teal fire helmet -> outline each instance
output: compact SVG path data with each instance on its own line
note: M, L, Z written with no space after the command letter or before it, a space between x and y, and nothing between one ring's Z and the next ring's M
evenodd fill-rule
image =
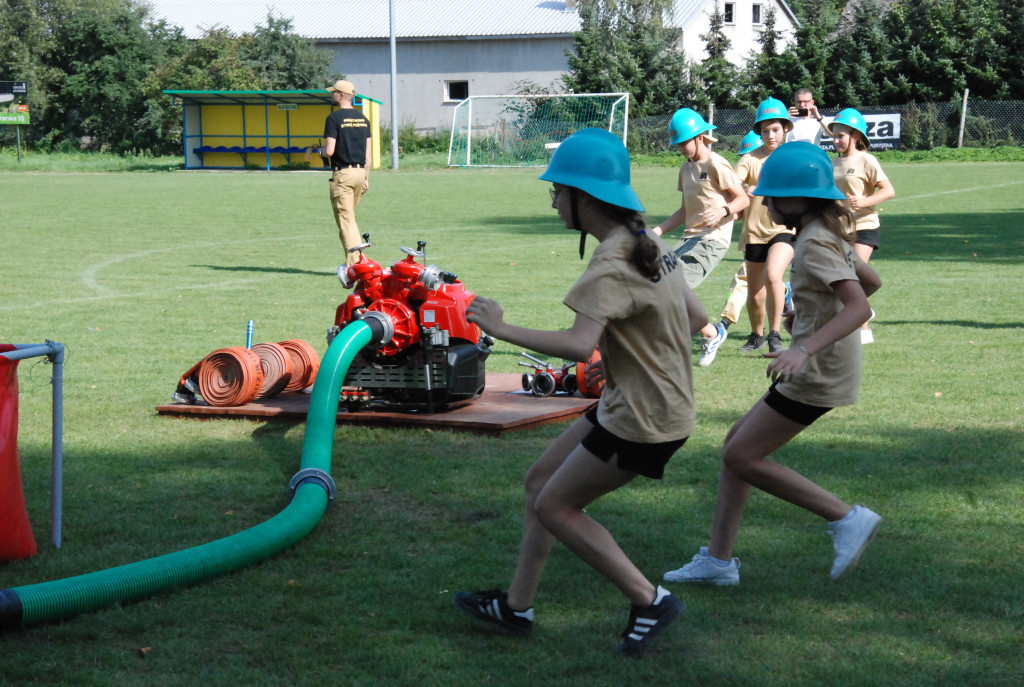
M793 141L779 146L763 163L754 194L758 196L771 197L802 197L843 200L846 196L835 186L831 161L827 154L819 147L806 141Z
M710 137L710 132L717 127L706 122L700 114L689 108L683 108L676 111L672 117L669 125L670 145L676 145L689 140L701 134L706 135L713 143L716 139Z
M763 141L759 135L753 131L751 131L745 135L741 141L738 153L741 155L752 152L763 145Z
M787 108L783 102L775 98L769 97L760 103L757 108L753 127L753 131L759 135L761 134L761 123L765 121L774 120L782 120L785 132L789 131L794 127L789 117Z
M582 190L592 196L609 204L640 212L646 211L630 184L630 161L629 154L621 139L606 130L595 128L586 128L576 132L563 141L554 152L546 170L539 179Z
M867 127L866 122L862 114L857 110L853 108L846 108L838 113L831 123L826 127L830 134L834 135L832 131L832 126L839 124L849 127L857 131L862 135L865 145L870 148L871 143L867 133Z

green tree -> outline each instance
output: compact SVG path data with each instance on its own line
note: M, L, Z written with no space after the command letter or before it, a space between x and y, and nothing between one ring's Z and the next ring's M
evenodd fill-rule
M709 19L709 27L708 32L699 36L705 43L706 57L699 65L696 71L698 82L711 103L718 107L736 107L742 105L736 95L739 88L739 70L726 58L732 42L724 33L725 18L719 1L715 0Z
M779 53L784 36L777 26L777 16L774 6L767 10L763 19L763 27L758 37L759 51L749 53L740 76L738 97L745 106L752 107L769 96L786 98L785 94L790 93L794 90L791 79L794 65L791 55Z
M672 7L672 0L580 0L578 7L581 23L580 30L573 36L572 49L567 52L569 71L562 81L571 92L629 92L631 96L631 114L636 117L662 114L673 111L683 102L691 103L700 97L690 78L689 67L684 56L676 47L682 31L667 25L665 20Z
M1000 79L1005 85L1005 97L1016 100L1024 100L1024 14L1021 10L1019 0L997 0L996 4L998 15L1004 23L1004 30L999 51L1003 58L997 69Z
M164 36L153 34L147 24L148 10L140 5L100 1L85 7L80 6L50 26L54 36L42 60L48 72L46 83L42 84L47 100L47 108L42 114L41 123L45 130L42 141L50 145L73 146L78 144L121 152L148 148L147 134L137 126L144 112L141 83L165 56Z
M862 107L883 104L885 92L893 90L892 75L896 69L891 57L889 42L883 26L883 10L875 0L861 0L854 9L850 25L839 31L833 42L833 56L831 68L820 96L823 102L832 103L845 107Z
M961 93L966 85L966 80L962 67L958 68L958 41L953 29L952 3L941 0L904 0L894 4L886 18L886 32L891 41L895 71L898 75L885 98L889 104L945 101Z
M329 51L316 48L313 42L294 33L292 20L282 18L276 18L269 12L265 25L259 25L253 34L242 37L240 43L242 63L255 71L260 76L263 90L296 90L325 87L331 77L330 66L333 54Z

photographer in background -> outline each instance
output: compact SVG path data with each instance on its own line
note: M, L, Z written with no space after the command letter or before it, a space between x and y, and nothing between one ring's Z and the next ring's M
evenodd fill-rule
M798 141L806 141L819 146L822 135L826 131L822 116L815 103L811 90L807 88L800 88L794 94L795 105L789 108L788 113L793 123L793 127L787 136L787 142Z

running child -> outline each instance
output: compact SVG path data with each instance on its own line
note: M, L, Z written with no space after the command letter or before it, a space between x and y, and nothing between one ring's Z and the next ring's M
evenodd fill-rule
M669 459L684 443L696 426L691 366L691 333L708 322L703 308L686 284L680 261L662 240L644 227L643 207L630 185L630 158L620 139L602 129L584 129L567 138L556 150L541 180L553 182L552 203L565 227L593 235L600 242L584 272L563 301L576 314L571 330L541 331L507 324L498 302L477 296L467 309L467 318L496 338L555 357L586 361L599 345L605 386L598 405L554 440L526 474L526 508L518 563L507 591L457 592L453 604L470 615L521 636L530 635L534 621L534 596L556 539L618 587L631 604L627 626L616 654L640 658L659 635L685 610L682 602L662 587L653 585L623 552L610 533L583 510L590 504L640 475L659 480Z
M766 376L773 382L767 393L730 430L725 440L710 543L681 568L664 574L665 581L738 585L740 561L732 554L743 512L752 486L798 506L826 520L835 551L830 577L838 581L852 570L881 524L881 517L863 506L850 504L791 469L767 459L831 408L856 402L861 369L859 324L869 315L868 297L882 285L876 273L858 257L849 242L853 237L853 219L844 196L834 184L830 159L821 149L805 141L783 144L762 168L757 194L765 198L773 219L797 232L791 278L795 305L790 349L771 354Z
M718 349L727 336L729 327L738 322L740 314L746 304L748 288L745 262L741 263L731 282L729 295L720 315L721 319L715 327L723 331L723 336L713 339L709 346L703 346L698 362L698 367L706 367L712 364L717 354ZM759 135L750 130L741 141L738 152L742 156L762 146L763 142ZM737 244L741 253L746 249L745 222ZM742 219L744 212L735 214L737 220Z
M853 246L862 261L869 262L872 252L880 247L880 222L876 207L895 196L894 188L875 157L866 151L871 146L864 118L857 109L848 108L841 111L828 126L838 157L832 160L835 183L850 203L856 222L856 236ZM872 343L874 339L869 324L866 320L861 327L861 339L864 344Z
M682 203L677 211L651 230L656 234L664 235L681 225L685 226L681 242L673 250L680 259L687 284L693 290L703 282L720 263L731 245L734 216L746 209L750 202L729 162L709 149L709 144L717 141L710 132L717 127L708 123L696 111L683 107L673 115L670 124L670 141L686 159L679 172L677 189L682 193ZM711 357L727 336L726 327L709 323L701 329L701 361Z
M744 220L745 264L748 282L747 307L752 333L739 349L742 353L753 353L768 345L769 352L780 352L784 347L781 337L782 314L785 301L784 275L793 255L792 243L795 235L792 230L773 221L756 190L761 166L778 147L784 143L787 132L793 128L786 106L776 98L768 98L760 103L757 109L753 129L763 140L763 145L741 158L737 164L737 173L752 199Z

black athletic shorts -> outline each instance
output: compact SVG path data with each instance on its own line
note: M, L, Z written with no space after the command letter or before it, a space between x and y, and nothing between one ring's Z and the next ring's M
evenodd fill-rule
M801 425L808 426L831 409L830 407L823 407L811 405L790 399L777 391L776 384L771 385L764 400L767 405L788 419Z
M856 231L856 236L855 243L871 246L876 251L880 246L880 229L871 229L869 230L860 230Z
M604 462L609 462L613 456L617 456L617 466L623 470L654 479L662 479L664 472L664 467L672 456L686 441L688 437L679 440L657 443L640 443L622 439L600 426L597 420L596 405L584 415L594 426L582 440L581 445Z
M795 237L793 234L785 233L774 236L767 244L752 244L748 243L745 247L744 260L755 263L765 263L771 246L777 243L785 243L790 244L794 243Z

